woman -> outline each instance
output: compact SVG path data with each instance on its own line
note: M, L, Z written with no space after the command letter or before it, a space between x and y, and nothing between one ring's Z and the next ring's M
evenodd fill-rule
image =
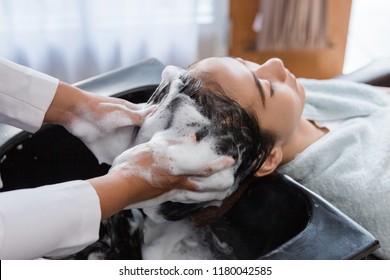
M390 259L390 161L388 156L390 152L390 97L384 89L349 82L333 80L321 81L297 79L287 70L280 59L271 59L261 65L240 59L224 57L226 58L208 58L191 65L188 70L194 76L201 77L206 75L220 85L227 95L256 116L259 126L274 135L276 140L266 160L256 172L254 176L264 176L276 170L292 177L308 188L318 193L359 223L378 238L382 246L376 253L379 257Z
M277 171L289 175L307 187L318 193L359 223L378 238L382 248L375 253L382 258L390 258L390 179L388 154L390 153L390 130L388 129L390 120L390 97L384 90L365 85L335 80L321 81L297 79L284 66L280 59L272 59L261 65L235 58L225 57L204 59L192 65L186 70L167 68L163 77L163 81L150 101L159 103L159 108L153 116L146 119L136 139L140 142L147 141L154 133L167 128L175 127L174 112L182 108L182 99L186 105L186 96L195 102L201 113L208 117L213 124L220 124L217 130L210 126L199 132L199 139L205 136L220 139L228 138L223 146L232 147L223 151L236 158L235 184L239 183L250 175L262 177ZM181 219L205 205L195 204L191 205L168 202L161 205L157 211L169 220ZM247 126L253 119L259 129ZM241 113L237 115L227 114L230 110ZM168 121L161 123L168 111ZM248 151L241 158L238 151ZM225 101L239 105L230 107ZM160 240L160 244L168 244Z

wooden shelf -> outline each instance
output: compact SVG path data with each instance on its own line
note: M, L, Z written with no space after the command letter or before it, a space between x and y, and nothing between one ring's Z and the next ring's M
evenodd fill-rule
M352 0L328 0L327 11L328 17L328 43L329 47L324 49L309 49L282 51L276 51L258 52L255 47L257 34L253 31L252 26L255 17L259 7L259 0L231 0L230 3L230 40L229 55L240 57L252 61L263 63L270 58L275 57L281 58L287 68L298 77L302 77L322 79L330 78L338 75L342 73L348 30Z

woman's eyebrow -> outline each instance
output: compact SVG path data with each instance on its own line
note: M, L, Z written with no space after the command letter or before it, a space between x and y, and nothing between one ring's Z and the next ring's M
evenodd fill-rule
M248 68L248 67L242 60L235 57L230 57L232 58L244 65L251 73L254 79L254 81L259 92L261 100L262 100L263 108L265 108L265 93L263 85L261 84L259 79L253 71Z
M252 74L254 78L255 82L256 85L259 91L260 95L263 105L264 109L265 107L265 97L264 88L260 82L259 78L257 77L253 71L251 71Z

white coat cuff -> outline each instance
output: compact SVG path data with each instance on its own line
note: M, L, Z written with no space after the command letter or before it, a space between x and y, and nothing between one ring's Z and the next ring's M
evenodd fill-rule
M2 81L0 84L0 100L1 106L0 121L27 131L34 132L40 128L43 122L45 114L53 99L59 83L58 79L34 70L12 62L0 57L0 76Z

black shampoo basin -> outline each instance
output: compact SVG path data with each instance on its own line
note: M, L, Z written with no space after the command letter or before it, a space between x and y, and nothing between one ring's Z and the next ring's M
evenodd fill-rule
M319 259L360 259L364 258L378 248L379 243L372 235L328 202L287 176L279 174L274 174L263 178L255 178L251 181L250 186L238 201L225 216L211 226L214 233L218 236L219 240L230 245L239 259L304 259L308 260Z
M218 221L209 227L220 240L227 243L233 248L235 256L240 259L358 259L366 257L379 246L378 241L369 233L326 201L286 176L277 174L261 179L255 179L233 208ZM68 133L64 128L54 125L45 125L35 134L19 131L4 125L0 125L0 172L3 185L2 191L33 187L77 179L85 179L105 174L110 167L104 164L100 165L93 155L80 140ZM123 98L132 102L146 102L160 81L160 76L164 66L157 60L151 59L143 62L80 82L76 86L92 92ZM116 258L125 258L130 254L125 254Z

